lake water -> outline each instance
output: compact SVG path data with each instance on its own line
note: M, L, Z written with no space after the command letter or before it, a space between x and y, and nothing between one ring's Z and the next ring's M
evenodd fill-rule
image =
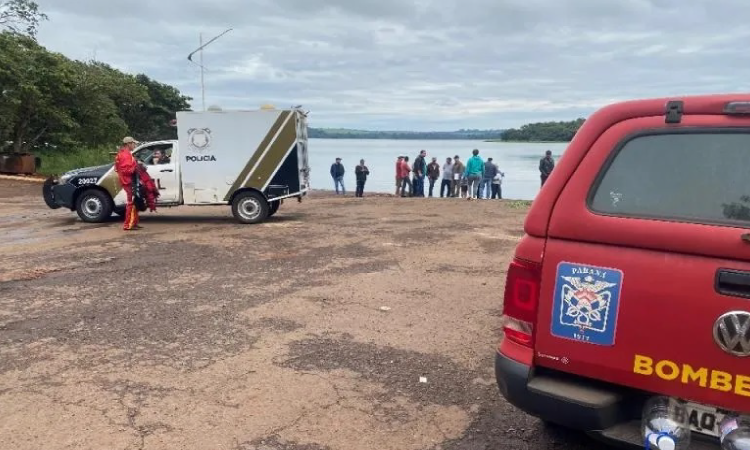
M480 149L480 156L485 160L490 156L505 175L503 182L503 197L510 199L533 200L540 187L540 180L538 168L539 160L547 149L552 150L556 163L565 149L568 143L501 143L465 140L359 140L337 139L309 139L309 160L311 168L311 183L313 189L333 189L334 185L330 175L330 167L335 161L335 157L341 157L346 170L344 183L348 193L354 193L356 186L354 170L360 159L364 159L370 171L365 192L395 193L395 160L400 155L409 156L411 165L421 149L428 151L428 164L432 156L437 157L441 167L445 162L445 158L459 155L464 163L470 158L473 149ZM435 188L435 195L439 197L439 180ZM425 180L425 193L428 193L429 183Z

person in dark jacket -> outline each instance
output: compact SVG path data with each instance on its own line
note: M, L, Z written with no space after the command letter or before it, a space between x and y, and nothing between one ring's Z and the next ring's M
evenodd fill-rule
M539 168L541 180L541 186L543 186L546 181L554 168L555 164L554 160L552 157L552 152L548 149L544 158L540 159Z
M342 195L345 195L345 189L343 181L344 176L345 172L345 168L341 162L341 158L336 158L336 162L331 166L330 173L334 181L336 193L338 196L339 192L339 184L341 185Z
M497 199L502 199L502 180L505 175L498 167L496 176L492 179L492 199L499 198Z
M497 166L493 163L493 158L488 158L484 165L484 171L482 180L479 192L478 198L490 199L491 193L492 181L496 176L498 171Z
M436 157L433 157L431 163L427 167L427 175L429 182L429 197L433 197L433 192L435 184L440 175L440 166L438 162Z
M364 188L367 178L370 173L368 168L365 164L365 162L363 158L355 169L356 183L356 197L363 197Z
M427 164L425 158L427 154L426 150L421 150L419 156L415 159L412 170L414 175L413 179L414 197L424 197L424 180L426 175L427 169Z

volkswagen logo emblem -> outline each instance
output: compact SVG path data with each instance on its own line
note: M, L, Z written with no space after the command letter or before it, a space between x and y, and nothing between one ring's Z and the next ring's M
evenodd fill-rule
M715 341L720 348L726 352L735 356L744 357L750 356L750 312L742 311L734 311L724 314L718 318L713 327L713 336Z

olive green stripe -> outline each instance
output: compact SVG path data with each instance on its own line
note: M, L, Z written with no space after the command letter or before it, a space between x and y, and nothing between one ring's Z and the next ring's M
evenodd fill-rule
M283 129L277 139L272 143L270 148L259 165L245 185L245 187L250 187L258 189L262 189L270 180L275 170L282 164L288 150L294 143L296 139L296 120L290 120Z
M242 186L245 179L249 173L261 156L263 152L272 140L286 119L292 112L290 111L283 111L276 120L275 122L257 148L227 193L224 199L225 201L229 201L233 193Z

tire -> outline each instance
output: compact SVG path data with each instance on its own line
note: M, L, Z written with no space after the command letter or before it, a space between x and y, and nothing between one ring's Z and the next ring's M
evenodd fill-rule
M114 207L113 202L109 194L96 189L90 189L81 193L78 197L76 203L76 210L82 221L89 223L100 223L105 221L110 218Z
M125 207L114 207L113 210L114 214L116 214L116 215L124 218L126 213L126 211Z
M254 224L262 222L268 218L270 209L269 203L263 195L253 191L249 191L238 194L234 199L232 203L232 213L236 220L244 224Z
M270 217L274 215L278 210L280 207L281 201L272 201L274 202L270 202L269 216Z

